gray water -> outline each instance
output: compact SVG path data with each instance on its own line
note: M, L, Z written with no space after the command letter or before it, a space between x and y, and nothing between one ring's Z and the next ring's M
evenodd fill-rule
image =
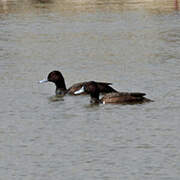
M5 180L112 180L180 180L180 174L180 82L180 14L178 10L178 4L168 0L156 2L152 1L122 1L109 0L53 1L46 3L35 1L1 1L0 0L0 179ZM139 105L108 105L90 106L88 96L74 97L69 96L59 99L54 98L55 88L52 83L38 84L39 80L46 78L51 70L60 70L65 78L67 87L77 82L88 80L92 80L112 82L114 87L120 91L137 91L144 92L155 102Z

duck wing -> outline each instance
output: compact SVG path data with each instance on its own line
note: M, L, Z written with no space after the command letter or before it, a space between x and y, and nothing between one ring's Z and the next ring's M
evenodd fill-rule
M106 93L117 92L115 89L110 86L111 84L112 86L112 83L102 82L96 82L100 93Z
M136 97L142 97L146 95L145 93L137 92L133 92L131 93L127 93L131 96Z
M73 93L81 89L82 87L86 82L81 82L79 83L74 84L69 88L67 89L67 93L72 95L76 95ZM85 94L87 93L82 93Z
M101 92L99 93L103 93L118 92L110 86L112 83L104 82L96 82L99 90ZM87 82L82 82L74 84L69 88L68 87L67 93L73 95L74 95L74 91L75 92L82 88L82 86L89 83L89 80L88 82L86 81ZM84 93L81 94L88 94L84 92Z
M131 93L125 92L118 92L116 93L109 93L104 96L101 100L102 103L116 103L129 104L140 103L147 102L150 100L144 97L146 95L145 93L135 92Z

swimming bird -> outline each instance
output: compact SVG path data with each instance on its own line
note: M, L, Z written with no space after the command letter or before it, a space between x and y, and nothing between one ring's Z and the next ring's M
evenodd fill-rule
M100 93L97 82L92 81L83 85L81 89L73 93L76 94L77 94L85 92L89 94L90 94L91 99L90 102L92 103L96 103L96 104L100 103L107 104L105 103L123 104L132 104L141 103L149 102L153 101L143 96L147 95L145 93L137 92L115 92L109 93L105 95L100 99L99 98Z
M73 85L69 88L67 90L64 78L61 72L59 71L54 71L50 72L47 78L47 79L39 81L39 83L53 82L56 86L56 95L60 95L64 96L65 94L76 95L78 95L73 93L77 91L80 89L85 85L88 86L89 84L89 82L83 82L77 83ZM97 88L98 86L99 93L105 93L114 92L118 92L110 86L111 84L112 83L102 82L96 82ZM81 93L78 94L88 94L85 92Z

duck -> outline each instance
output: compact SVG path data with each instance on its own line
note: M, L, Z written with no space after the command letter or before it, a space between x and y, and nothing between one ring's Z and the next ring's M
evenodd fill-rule
M137 92L113 92L105 94L101 99L99 99L100 91L97 83L93 81L92 81L83 85L81 89L80 89L73 93L76 94L77 94L85 92L90 95L90 103L94 104L98 104L100 103L105 104L109 103L118 104L135 104L148 102L152 102L153 101L143 96L147 95L145 93Z
M74 84L69 88L67 89L66 87L65 80L61 72L56 70L54 70L48 74L47 79L45 79L38 82L40 83L53 82L55 84L56 88L55 92L57 96L58 95L63 96L67 94L74 95L88 94L86 92L78 93L80 94L75 94L75 92L81 89L84 85L88 86L89 85L91 81L86 81ZM95 82L98 88L99 93L103 93L118 92L113 88L111 87L112 83L104 82Z

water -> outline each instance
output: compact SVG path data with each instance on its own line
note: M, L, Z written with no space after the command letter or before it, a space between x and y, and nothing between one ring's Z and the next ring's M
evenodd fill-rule
M78 180L82 179L111 180L123 179L130 180L163 180L179 180L180 174L180 137L179 133L180 99L179 71L180 67L180 15L178 11L178 2L167 1L108 1L104 0L84 1L52 1L48 3L43 3L35 1L1 1L0 6L0 116L1 123L0 130L0 179L27 180L33 179L42 180L58 179L65 180ZM58 100L54 98L55 88L52 83L42 84L36 84L40 80L47 77L48 73L53 70L60 70L64 75L67 87L74 83L86 80L92 80L112 82L114 88L124 91L138 91L147 93L147 97L152 99L156 102L140 105L105 105L93 106L89 105L89 96L77 97L67 96Z

